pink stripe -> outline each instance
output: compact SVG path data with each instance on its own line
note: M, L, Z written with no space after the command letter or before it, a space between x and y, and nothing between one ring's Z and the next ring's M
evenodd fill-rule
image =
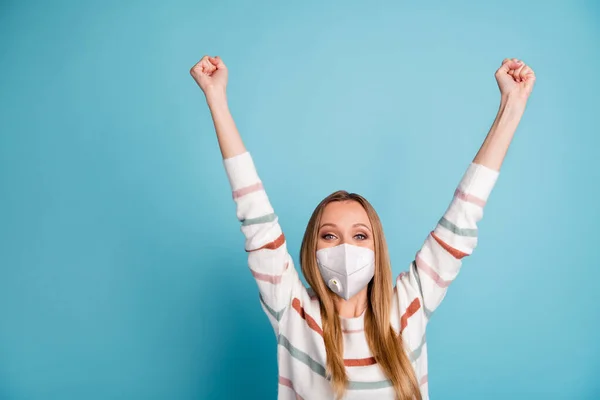
M252 274L256 279L274 284L278 284L280 283L282 279L282 275L271 275L257 272L251 269ZM287 270L289 263L287 263L285 267L285 270Z
M426 263L424 261L418 254L416 260L417 267L428 275L439 287L444 288L448 287L452 281L447 281L441 278L439 274L432 268Z
M486 205L486 201L475 196L466 193L458 189L456 189L455 193L455 197L459 198L465 201L479 206L483 208Z
M395 295L397 293L398 285L405 276L408 275L408 272L404 271L399 274L396 280L396 285L395 283L393 290Z
M342 332L347 334L358 333L365 331L363 330L365 329L361 329L347 330L343 329Z
M408 272L406 271L404 271L400 273L397 278L397 281L401 281L404 277L408 275Z
M396 279L396 283L394 286L394 292L395 294L398 290L398 283L400 283L405 276L409 274L408 273L407 271L402 271L404 272L400 272L400 273Z
M263 190L263 185L261 181L257 183L237 190L233 192L233 198L236 199L257 191Z
M288 379L281 376L279 376L279 384L290 388L294 393L296 397L296 400L303 400L303 399L295 390L292 381Z
M419 386L425 385L424 384L428 383L428 375L426 374L420 379Z

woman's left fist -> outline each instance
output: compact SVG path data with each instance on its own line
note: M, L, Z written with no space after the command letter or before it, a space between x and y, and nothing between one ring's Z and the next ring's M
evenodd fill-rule
M495 75L502 97L516 97L525 100L527 100L531 93L536 79L534 71L522 61L515 58L511 59L504 59L500 68L496 71Z

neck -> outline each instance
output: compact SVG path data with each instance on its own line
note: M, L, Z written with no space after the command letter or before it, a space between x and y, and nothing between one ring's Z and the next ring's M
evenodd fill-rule
M367 306L368 298L368 287L366 287L351 298L347 300L336 296L335 301L335 305L338 315L344 318L355 318L360 316L365 310Z

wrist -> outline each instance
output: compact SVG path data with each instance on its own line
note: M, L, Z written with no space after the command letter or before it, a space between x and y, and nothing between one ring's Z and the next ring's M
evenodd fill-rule
M508 108L516 110L522 109L523 110L525 109L527 102L527 98L517 94L508 93L501 95L501 108Z
M527 99L513 95L503 95L500 104L498 112L498 117L504 119L508 118L520 120L520 119L524 113L526 107Z
M214 87L207 87L204 92L207 102L209 106L223 103L227 103L227 99L226 88L222 87L212 86Z

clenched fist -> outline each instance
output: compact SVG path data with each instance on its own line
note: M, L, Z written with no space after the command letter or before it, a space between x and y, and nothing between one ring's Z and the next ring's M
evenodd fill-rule
M496 71L495 75L501 94L503 97L507 96L519 98L523 100L527 100L532 91L536 78L533 70L523 62L515 58L511 59L504 59L500 68Z
M206 95L211 91L216 90L225 92L228 79L228 72L226 67L222 60L219 56L214 57L204 56L198 63L191 68L190 73L196 82Z

